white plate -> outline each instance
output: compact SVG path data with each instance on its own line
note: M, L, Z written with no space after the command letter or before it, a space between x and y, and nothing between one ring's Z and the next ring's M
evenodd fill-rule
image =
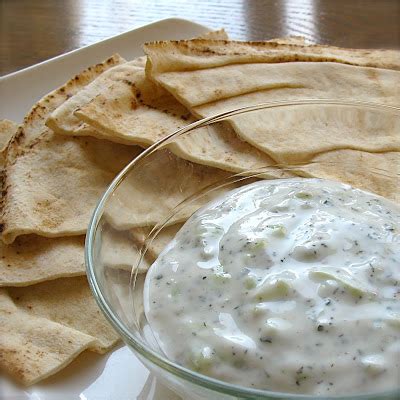
M157 383L155 379L127 347L122 347L103 357L86 351L61 372L32 387L24 388L18 386L4 376L0 376L0 399L13 400L72 400L76 399L87 400L174 400L178 398L164 387ZM142 55L141 46L144 42L158 40L190 38L208 32L209 28L181 19L166 19L122 34L78 50L74 51L0 78L0 118L6 118L20 122L35 102L45 94L62 84L81 70L105 59L114 53L118 53L128 60Z

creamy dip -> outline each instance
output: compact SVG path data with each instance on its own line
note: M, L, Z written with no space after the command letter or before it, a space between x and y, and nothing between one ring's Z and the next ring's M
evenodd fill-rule
M314 394L342 394L372 392L400 387L400 208L384 198L341 184L319 179L292 179L286 180L261 181L230 192L199 210L185 224L149 270L145 283L144 297L146 317L160 346L168 358L201 373L242 386L282 392Z

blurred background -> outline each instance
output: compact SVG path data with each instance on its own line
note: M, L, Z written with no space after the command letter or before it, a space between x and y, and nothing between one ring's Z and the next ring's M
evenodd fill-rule
M214 28L225 27L232 38L242 40L260 40L291 35L300 35L305 37L308 42L315 43L331 44L344 47L367 48L400 48L400 0L207 0L203 1L177 0L33 0L0 0L0 75L4 75L55 56L157 20L172 17L184 18Z

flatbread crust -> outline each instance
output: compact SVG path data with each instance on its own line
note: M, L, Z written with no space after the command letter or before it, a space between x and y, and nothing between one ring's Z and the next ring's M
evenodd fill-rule
M3 152L7 146L10 140L16 132L18 127L18 124L13 121L7 119L3 119L1 120L0 121L0 152Z
M352 65L400 70L400 51L396 50L366 49L348 49L331 46L317 45L309 45L297 43L283 43L279 41L249 42L220 40L193 39L191 40L169 41L162 41L144 44L144 51L149 56L146 68L155 76L166 72L187 71L208 68L212 68L231 64L254 63L308 62L335 62Z
M46 282L23 288L0 288L0 369L10 375L15 379L25 385L31 385L57 372L68 364L84 350L89 350L99 353L104 353L115 345L119 340L118 336L101 314L92 295L85 276Z
M128 62L121 58L115 61L116 66L105 71L99 75L91 82L74 95L68 99L51 113L46 122L47 126L56 132L62 134L80 136L92 136L102 138L102 135L97 132L89 125L81 121L74 115L74 111L78 108L87 103L95 97L100 94L113 82L121 82L133 79L137 71L142 70L145 66L147 58L142 56ZM207 39L229 39L224 29L214 31L210 31L200 37Z
M372 192L387 198L400 204L400 152L394 152L372 153L349 149L342 149L319 154L309 163L294 168L301 176L314 177L335 180L352 185L354 187Z
M49 280L65 277L71 277L85 275L84 250L84 237L80 236L61 238L46 238L34 235L19 236L12 244L8 245L0 242L0 287L9 286L26 286Z
M340 54L344 57L329 62L319 57L327 51L327 47L280 45L273 47L269 45L262 46L254 43L210 42L209 52L205 51L204 41L187 41L146 44L145 49L148 55L147 77L162 86L197 117L206 117L246 106L279 101L328 98L355 100L400 105L400 71L376 68L377 66L389 68L388 59L397 62L400 52L394 51L359 51L354 53L350 50L333 48L333 54ZM278 164L289 165L311 161L314 156L319 153L347 148L371 152L399 151L400 147L398 120L389 114L374 121L363 111L346 111L344 107L335 109L316 105L305 107L296 106L250 113L234 117L230 119L237 135L242 139L266 154ZM304 62L292 56L293 49L301 50L302 54L314 54L316 62ZM272 62L271 55L279 52L282 57L278 63ZM349 60L358 65L374 65L374 68L350 65L345 65ZM232 51L237 44L242 49L236 53ZM178 54L182 63L175 62ZM329 125L329 135L325 132Z
M137 72L135 77L111 85L90 102L75 111L77 117L94 128L98 136L120 143L135 144L145 147L152 145L169 134L196 120L185 107L163 88L146 79L144 70ZM184 159L197 163L222 169L233 172L241 172L274 164L270 157L237 137L234 131L227 126L215 126L199 129L175 141L169 147L173 153Z
M114 56L101 64L90 67L58 89L41 99L25 118L22 125L8 146L6 164L4 169L3 194L0 210L0 219L3 241L10 244L19 235L33 233L49 237L55 237L84 234L94 207L101 195L118 172L133 158L140 153L140 149L133 146L124 146L105 141L100 141L93 138L71 138L54 134L44 123L51 112L101 73L110 68L120 60L119 56Z
M162 138L187 124L196 120L185 106L175 99L173 95L159 85L146 78L144 71L137 71L135 75L127 76L126 80L115 82L110 81L110 86L104 89L100 94L87 104L83 104L75 110L75 116L95 129L97 136L119 143L130 144L135 144L145 147L150 146ZM189 161L222 169L233 172L241 172L273 165L274 161L268 156L239 138L228 126L220 127L215 126L201 129L172 143L169 147L175 154ZM275 40L281 44L304 44L304 38L291 37Z

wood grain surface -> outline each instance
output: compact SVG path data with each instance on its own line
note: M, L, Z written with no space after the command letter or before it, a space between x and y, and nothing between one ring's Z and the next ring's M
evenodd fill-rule
M92 43L156 20L171 17L182 17L215 28L225 27L232 38L243 40L259 40L290 35L302 35L310 42L358 48L400 48L400 0L219 0L197 1L173 0L25 0L0 0L0 75L4 75L55 56Z

